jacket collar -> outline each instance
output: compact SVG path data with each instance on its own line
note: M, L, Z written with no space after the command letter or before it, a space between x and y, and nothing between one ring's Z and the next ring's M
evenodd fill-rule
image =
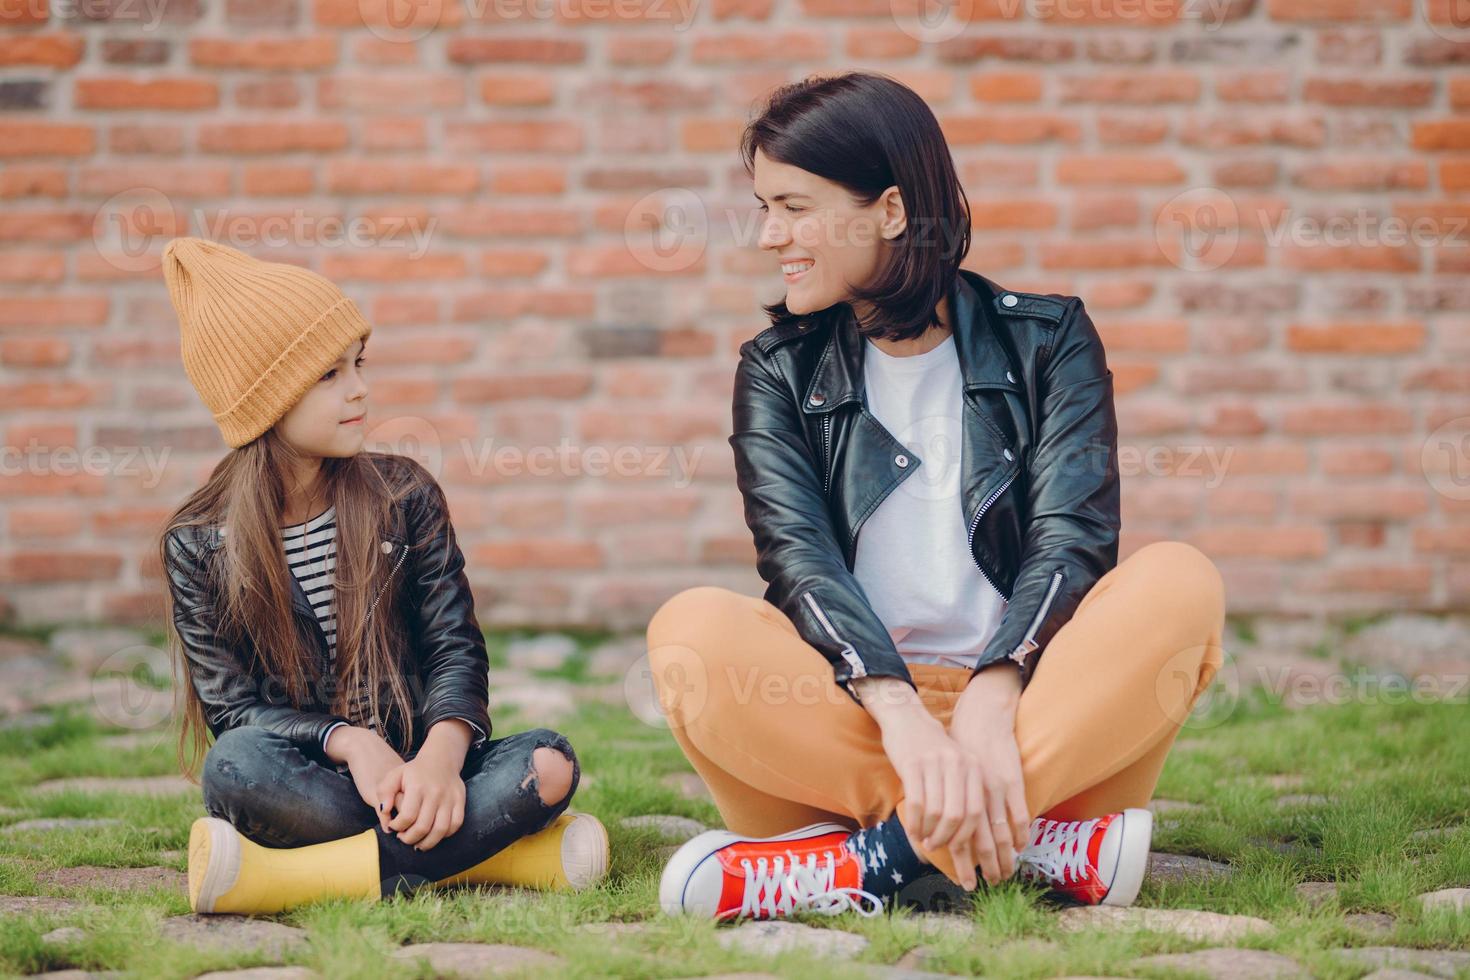
M1020 390L1005 349L999 337L994 317L986 308L995 291L987 280L966 270L958 270L948 296L954 324L955 347L960 363L964 387L967 392L983 388ZM864 340L858 333L856 317L850 314L834 322L826 346L819 358L802 405L807 414L827 413L844 404L862 399Z

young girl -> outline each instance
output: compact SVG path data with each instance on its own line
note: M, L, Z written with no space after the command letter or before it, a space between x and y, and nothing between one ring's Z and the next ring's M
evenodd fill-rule
M493 739L487 708L487 654L443 492L426 469L406 457L363 451L369 396L362 363L371 327L336 286L307 269L262 261L206 240L180 237L163 252L164 274L179 320L185 369L232 449L170 519L159 548L169 584L170 640L187 681L178 759L192 776L205 749L204 729L214 736L200 774L207 817L194 822L189 841L189 894L195 912L269 913L330 896L377 897L432 884L499 883L582 889L606 873L606 831L592 815L566 813L581 773L567 739L544 727Z

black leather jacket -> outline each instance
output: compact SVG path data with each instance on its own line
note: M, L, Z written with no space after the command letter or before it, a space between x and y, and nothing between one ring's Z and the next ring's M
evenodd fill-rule
M392 570L377 597L379 611L389 606L400 616L410 641L401 662L410 695L415 700L415 751L432 725L447 718L462 718L476 730L472 745L482 744L492 731L488 710L488 656L464 568L464 559L450 524L423 547L409 548L410 542L421 542L448 509L442 491L425 470L421 475L428 483L404 497L396 508L394 525L383 545ZM329 713L330 699L312 690L312 703L293 708L280 683L268 684L245 674L254 652L225 644L218 635L217 600L205 571L221 547L227 527L195 526L172 529L165 538L166 573L174 604L174 620L190 664L190 680L201 699L212 735L243 725L261 726L295 741L319 746L327 728L348 718ZM292 613L304 634L315 638L324 669L329 655L327 639L296 576L291 575ZM379 467L422 467L409 458L375 453L369 455ZM391 712L384 737L395 746L401 745L401 730Z
M961 269L949 297L964 388L961 500L970 534L970 550L981 572L1008 601L1000 626L979 659L975 672L1008 659L1019 666L1023 686L1028 683L1041 653L1098 578L1117 564L1120 502L1112 379L1100 338L1080 298L1007 291L980 275ZM849 681L866 676L890 676L914 684L892 640L852 572L858 535L868 515L923 462L868 413L862 383L863 341L846 305L800 321L772 326L741 346L735 384L731 443L748 526L754 535L766 598L792 619L802 637L832 662L835 680L856 700Z

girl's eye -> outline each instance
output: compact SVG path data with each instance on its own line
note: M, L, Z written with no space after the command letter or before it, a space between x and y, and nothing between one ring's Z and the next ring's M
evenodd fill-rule
M766 212L769 210L766 204L763 203L758 206L758 210L762 212Z
M788 206L787 210L793 213L803 212L806 209L794 206Z
M331 379L337 372L335 368L328 371L320 380L323 381L327 381Z

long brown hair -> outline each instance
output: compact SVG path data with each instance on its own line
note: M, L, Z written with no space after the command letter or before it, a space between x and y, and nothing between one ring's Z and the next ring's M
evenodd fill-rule
M335 577L337 672L329 678L314 638L299 630L291 605L291 576L280 534L287 495L287 477L300 454L273 430L223 456L208 478L169 518L159 552L167 569L167 534L178 527L229 525L217 557L207 563L211 594L217 598L218 641L242 651L242 663L256 685L274 685L298 710L310 703L329 705L329 712L356 719L349 706L356 700L364 721L377 718L383 738L399 735L395 750L404 755L414 741L415 697L403 672L402 656L410 639L392 589L383 590L402 552L385 555L379 545L390 536L396 504L421 485L442 494L429 472L411 458L366 451L347 457L321 460L321 484L327 505L336 507L337 552ZM208 724L174 620L174 593L166 588L166 629L174 666L175 709L182 720L176 749L180 770L193 779L207 748ZM407 542L410 549L425 548L444 530L419 528L418 539Z

